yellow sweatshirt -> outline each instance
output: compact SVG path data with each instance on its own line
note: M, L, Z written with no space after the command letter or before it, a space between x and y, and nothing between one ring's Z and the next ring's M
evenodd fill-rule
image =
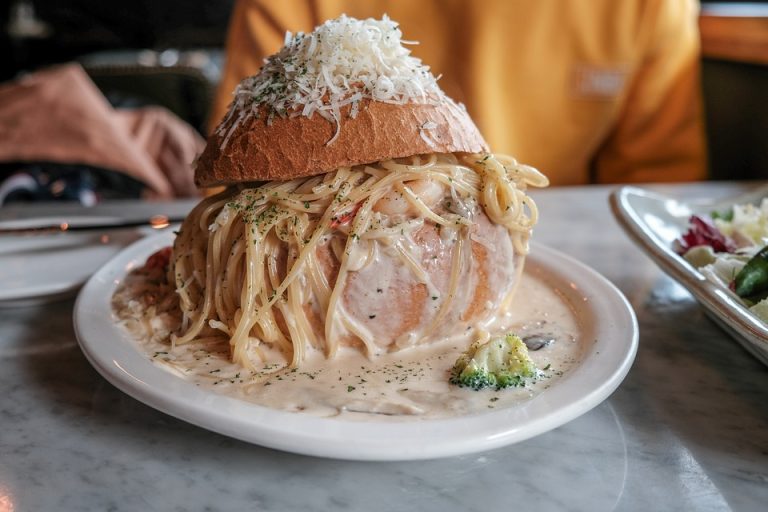
M494 152L506 153L543 171L554 185L597 183L690 181L706 177L699 75L699 42L696 22L697 4L694 0L424 0L396 1L374 0L238 0L231 17L225 68L211 119L214 127L225 113L234 89L241 79L257 72L264 58L281 48L286 30L308 32L321 22L344 13L357 18L389 16L400 24L404 39L420 41L411 51L431 67L447 94L464 103Z

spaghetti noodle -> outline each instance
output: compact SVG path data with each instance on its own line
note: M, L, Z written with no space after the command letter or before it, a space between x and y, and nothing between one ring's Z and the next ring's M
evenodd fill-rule
M506 156L433 154L340 169L323 175L254 186L239 185L202 201L189 215L177 237L169 270L169 279L175 286L183 315L179 333L171 337L174 345L221 337L228 339L233 361L252 370L266 360L265 349L278 349L295 368L300 365L308 349L315 348L332 358L342 344L360 345L370 356L383 349L370 322L376 314L362 320L356 303L344 295L366 275L381 271L383 261L393 262L394 281L409 282L423 300L410 304L426 313L387 347L391 349L426 342L444 334L458 323L467 324L470 310L479 308L481 320L500 312L512 290L500 284L481 306L474 307L472 291L480 278L493 281L471 262L477 254L526 254L529 234L538 217L535 204L525 192L528 186L545 186L548 180L537 171ZM445 253L434 253L435 264L426 259L424 245L436 236ZM484 238L493 237L501 229L505 235L498 248Z

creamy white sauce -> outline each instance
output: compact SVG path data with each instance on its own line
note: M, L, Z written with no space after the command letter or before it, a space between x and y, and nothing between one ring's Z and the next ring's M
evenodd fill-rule
M538 335L553 341L539 350L531 350L530 354L541 372L541 378L525 387L477 391L448 384L450 371L457 358L477 336L477 329L470 329L443 341L380 355L370 360L358 349L345 347L330 361L320 352L310 352L299 369L285 369L285 360L280 353L265 353L272 362L264 370L252 372L230 362L227 342L213 341L206 345L194 344L169 347L167 334L177 320L166 316L160 321L135 320L135 314L141 307L131 285L118 290L113 300L115 312L136 340L139 348L157 365L204 388L271 408L350 420L403 421L464 415L508 407L528 400L545 389L577 363L582 356L584 343L576 317L564 296L541 280L529 274L523 275L509 314L483 327L493 335L511 332L524 337ZM140 280L140 276L134 276L125 282ZM148 324L153 325L151 334L145 329Z

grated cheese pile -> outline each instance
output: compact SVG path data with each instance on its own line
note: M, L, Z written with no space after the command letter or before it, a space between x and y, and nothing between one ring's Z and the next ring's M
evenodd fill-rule
M312 116L316 113L336 125L336 132L327 144L331 144L339 134L342 106L351 105L349 116L355 118L363 99L399 104L410 102L431 103L442 101L444 96L428 66L423 65L421 60L410 55L410 51L403 46L402 34L397 24L385 16L380 20L371 19L359 20L342 15L319 26L311 33L286 34L284 46L279 52L266 59L259 73L242 81L236 89L229 113L219 128L220 134L226 132L224 144L236 126L252 116L257 117L262 106L267 106L269 124L275 115L283 117Z

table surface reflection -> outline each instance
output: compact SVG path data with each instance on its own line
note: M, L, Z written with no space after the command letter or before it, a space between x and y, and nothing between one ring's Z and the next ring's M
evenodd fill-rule
M641 331L638 356L627 378L608 400L583 416L555 430L516 445L480 454L418 462L351 462L299 456L258 447L198 428L145 406L112 387L89 365L76 343L71 317L74 299L0 310L0 511L93 510L245 510L290 511L361 510L480 511L518 507L529 510L762 510L768 502L768 370L707 318L702 309L685 290L667 277L625 236L611 216L607 199L612 187L571 187L537 191L534 195L542 216L533 238L586 263L611 280L625 294L636 311ZM172 203L120 203L100 205L92 213L175 214L190 209L191 201ZM708 183L653 188L682 197L726 197L750 185ZM0 219L77 212L75 207L34 206L0 209Z

